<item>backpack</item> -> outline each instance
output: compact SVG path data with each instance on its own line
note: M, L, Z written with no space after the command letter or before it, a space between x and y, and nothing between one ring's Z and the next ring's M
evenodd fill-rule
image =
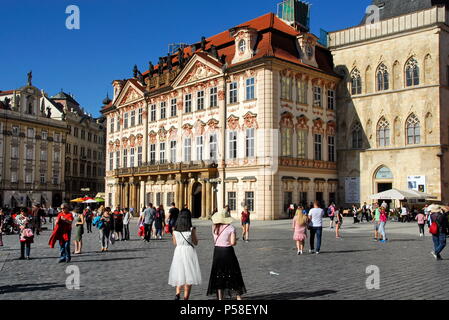
M435 236L439 234L438 229L438 224L436 222L432 222L431 226L430 226L429 231L432 235L436 235Z

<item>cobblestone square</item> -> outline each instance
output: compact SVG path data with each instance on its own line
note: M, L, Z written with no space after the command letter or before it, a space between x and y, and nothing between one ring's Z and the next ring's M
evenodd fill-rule
M239 242L236 249L248 292L244 299L279 300L296 300L311 299L315 300L426 299L449 299L447 271L449 267L449 260L438 262L431 257L432 241L428 235L423 239L419 238L416 224L391 223L387 226L388 244L372 242L372 224L351 225L348 218L342 233L343 240L335 239L334 233L327 228L323 234L322 254L297 256L289 221L253 222L251 230L251 239L249 243ZM18 236L4 236L5 246L0 249L0 295L2 300L21 300L28 299L63 300L80 299L91 300L102 299L125 300L173 300L175 290L168 285L168 274L174 249L169 236L160 241L154 240L149 244L138 240L135 219L132 224L131 242L115 242L108 253L101 253L97 230L84 236L84 254L72 257L71 265L79 266L81 286L79 290L66 289L66 264L57 264L59 249L49 249L47 243L51 231L43 231L32 246L30 261L20 261ZM194 224L198 227L200 242L197 249L203 278L203 285L193 288L192 300L213 299L206 295L213 251L210 221L195 220ZM368 290L365 285L368 277L366 270L371 264L380 268L380 290ZM270 275L271 271L280 275Z

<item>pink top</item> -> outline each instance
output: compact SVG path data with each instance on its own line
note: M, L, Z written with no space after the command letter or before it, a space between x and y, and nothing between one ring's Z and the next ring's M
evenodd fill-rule
M427 220L425 215L421 213L417 215L416 219L418 222L418 224L425 224L426 219Z
M236 230L234 226L230 225L222 225L219 230L218 235L214 233L214 238L215 246L220 247L230 247L232 246L230 242L231 234L236 232ZM216 226L213 226L213 232L215 227Z

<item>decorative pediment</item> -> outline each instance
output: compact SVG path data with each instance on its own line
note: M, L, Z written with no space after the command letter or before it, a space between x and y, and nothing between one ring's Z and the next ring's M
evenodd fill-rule
M124 137L122 139L123 148L126 149L128 145L128 140L129 142L128 138Z
M183 131L183 135L188 137L192 136L192 132L193 126L190 124L186 124L182 126Z
M281 130L283 128L287 128L291 129L294 128L293 118L293 114L289 112L283 112L281 116L280 126Z
M137 144L138 146L142 146L143 142L143 135L141 134L139 134L136 136L137 140Z
M330 136L334 136L336 133L336 123L334 121L330 121L327 123L326 130L326 134Z
M184 69L178 76L174 82L172 87L176 87L180 85L185 85L191 83L197 82L197 81L220 75L222 71L219 67L209 62L203 58L197 55L195 55L189 62Z
M215 119L211 119L207 122L208 130L209 131L214 131L218 129L219 121Z
M108 151L111 152L115 151L114 150L114 142L112 141L110 141L108 145L109 145Z
M243 115L244 123L243 128L241 129L249 128L253 128L258 129L259 127L257 120L257 114L251 113L253 112L248 112L244 117Z
M240 129L241 128L239 122L239 118L233 115L232 115L228 118L227 123L228 121L228 128L232 130Z
M117 98L118 103L115 104L119 107L130 103L131 103L143 98L144 96L144 92L142 91L132 83L133 82L128 81Z
M169 139L172 140L176 139L177 137L178 130L174 127L172 126L169 130Z
M202 121L201 120L197 120L197 122L195 124L195 134L198 136L200 136L204 134L205 132L205 128L206 124Z
M160 141L162 142L166 141L167 137L167 132L164 127L161 127L158 132L159 138Z
M149 140L150 144L156 144L157 140L157 133L152 130L149 134Z
M300 115L302 116L297 117L297 121L296 128L297 131L304 130L309 130L309 128L308 124L309 120L305 115Z
M324 134L325 130L324 125L324 121L321 119L319 118L313 121L313 133L316 134Z

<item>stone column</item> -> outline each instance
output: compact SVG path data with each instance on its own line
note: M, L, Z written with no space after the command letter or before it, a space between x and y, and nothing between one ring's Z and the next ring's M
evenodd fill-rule
M202 184L202 192L201 197L202 195L201 206L201 219L206 219L207 214L207 208L206 204L207 194L206 183L203 179Z
M212 211L212 202L213 194L211 186L211 184L208 180L206 183L206 201L205 205L206 209L206 217L207 219L210 215Z
M146 183L143 177L140 177L140 202L139 207L137 212L141 212L140 211L143 207L147 205L146 200L146 188L145 183Z
M122 208L130 207L129 206L129 183L127 182L125 183L124 184L124 195L123 199Z

